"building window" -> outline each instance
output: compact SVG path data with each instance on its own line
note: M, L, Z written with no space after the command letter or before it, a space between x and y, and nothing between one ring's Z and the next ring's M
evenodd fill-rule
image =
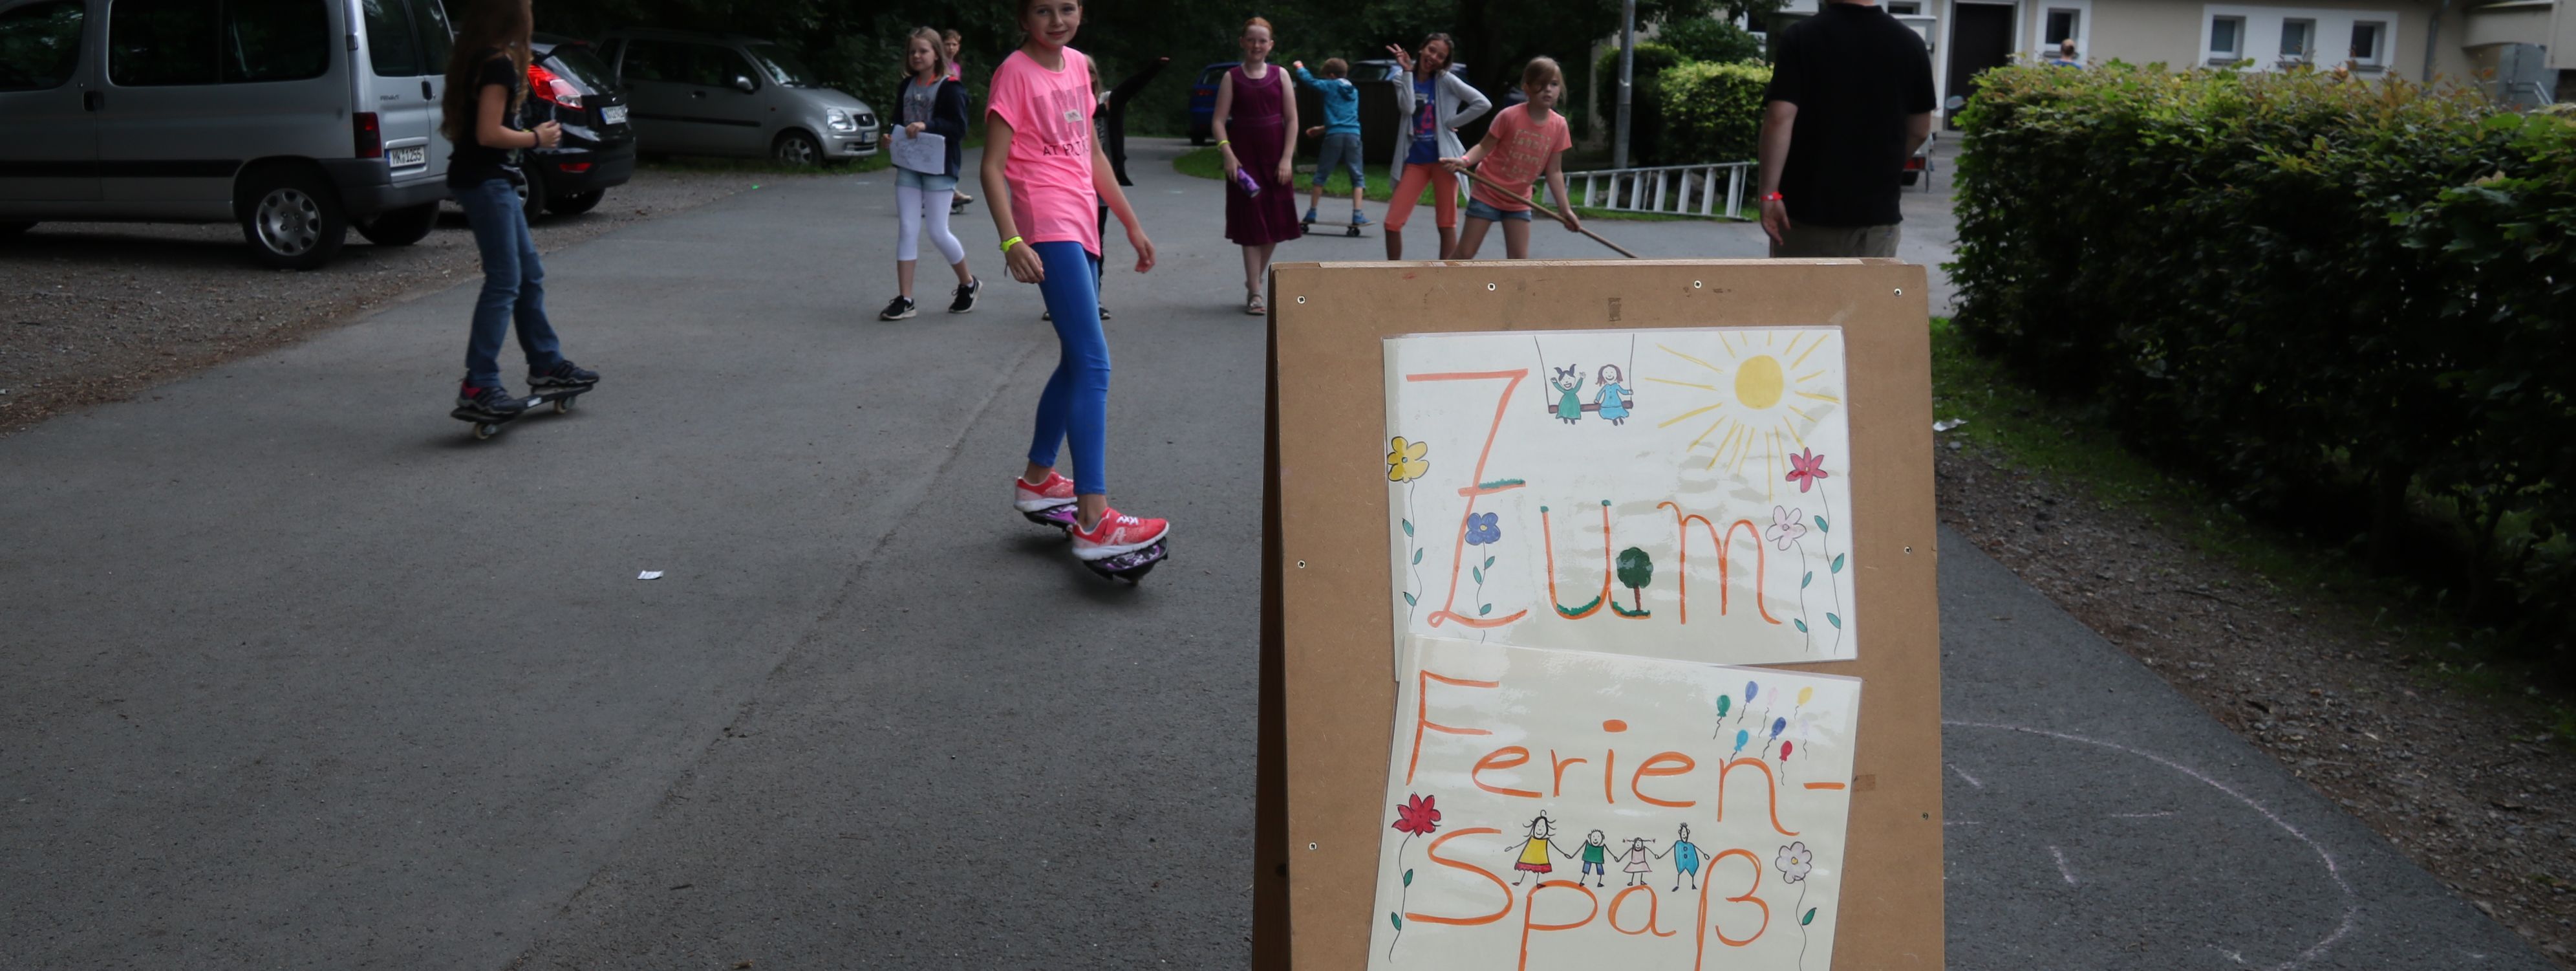
M2079 34L2080 11L2067 9L2050 9L2046 13L2044 45L2054 47L2064 40L2077 38Z
M2307 61L2315 46L2315 21L2305 19L2290 19L2283 22L2279 44L2279 57L2283 63L2301 63Z
M2209 30L2209 48L2206 58L2213 62L2231 62L2241 59L2243 51L2244 18L2235 16L2219 16L2212 19Z
M2349 57L2357 66L2371 68L2384 66L2384 48L2388 29L2382 22L2356 22L2353 29Z

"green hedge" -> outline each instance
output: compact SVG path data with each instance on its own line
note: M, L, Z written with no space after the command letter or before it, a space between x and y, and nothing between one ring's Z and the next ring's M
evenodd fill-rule
M1636 47L1632 76L1630 155L1632 165L1659 164L1651 160L1660 158L1664 127L1662 95L1658 79L1666 70L1690 62L1671 46L1641 41ZM1600 59L1593 80L1602 96L1600 122L1607 131L1616 121L1619 59L1615 51Z
M2239 509L2281 521L2428 580L2471 629L2495 632L2564 668L2576 668L2576 553L2566 532L2576 519L2576 244L2576 128L2563 118L2497 114L2476 93L2310 73L2171 72L2115 64L2092 71L2013 66L1987 73L1963 119L1966 145L1956 166L1958 326L2032 382L2066 397L2093 397L2135 447L2231 492Z
M1663 147L1670 158L1661 164L1749 161L1756 157L1758 134L1772 68L1761 64L1692 62L1666 70L1658 79L1663 108Z

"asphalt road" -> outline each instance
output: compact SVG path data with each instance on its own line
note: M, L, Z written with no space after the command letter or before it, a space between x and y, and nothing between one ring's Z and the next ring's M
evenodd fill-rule
M1171 174L1159 142L1138 147L1139 199L1165 261L1149 278L1113 271L1113 499L1176 522L1172 559L1136 589L1095 578L1002 503L1056 347L1033 290L1003 278L980 205L958 226L993 289L974 315L875 322L890 288L889 177L794 181L627 228L548 257L550 299L571 355L609 377L569 415L537 415L480 444L445 415L473 287L465 284L325 335L0 440L0 968L216 968L1237 967L1248 960L1263 322L1238 313L1240 261L1212 216L1217 184ZM1951 964L1958 968L2547 967L2370 833L1955 537L1943 562ZM1613 237L1649 255L1752 255L1748 226L1623 223ZM1283 260L1375 255L1377 241L1324 238L1284 246ZM1541 232L1540 255L1590 255L1588 240Z

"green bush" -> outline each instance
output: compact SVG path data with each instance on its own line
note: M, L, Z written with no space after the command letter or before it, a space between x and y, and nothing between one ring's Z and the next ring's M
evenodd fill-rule
M1658 78L1664 71L1689 61L1674 48L1658 43L1641 42L1636 45L1632 75L1630 155L1632 165L1659 164L1664 126L1661 97ZM1605 127L1615 125L1620 58L1613 52L1600 59L1594 81L1601 96L1601 122Z
M1772 73L1770 66L1757 64L1693 62L1667 70L1658 77L1664 130L1662 144L1669 158L1664 164L1747 161L1755 158L1765 95Z
M2127 440L2153 458L2222 486L2240 508L2333 540L2431 581L2471 628L2497 632L2565 669L2576 666L2576 556L2566 533L2576 514L2576 248L2576 132L2565 118L2497 114L2474 92L2311 73L2169 72L2116 64L2093 71L2008 66L1986 74L1962 121L1967 133L1957 172L1959 328L2034 384L2066 397L2094 397Z
M1659 41L1672 47L1684 57L1697 62L1734 63L1763 60L1765 53L1761 39L1730 21L1704 15L1662 25L1657 35Z

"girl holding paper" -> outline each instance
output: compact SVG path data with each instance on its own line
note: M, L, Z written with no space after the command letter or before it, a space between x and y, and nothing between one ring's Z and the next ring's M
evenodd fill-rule
M917 309L913 293L919 238L926 228L934 247L951 266L958 281L948 312L954 314L973 310L981 287L966 265L964 249L948 227L961 161L961 147L969 121L965 85L949 76L938 31L924 26L911 34L906 77L897 94L903 128L892 136L897 159L898 275L899 293L879 315L882 321L914 317ZM931 152L933 139L941 144L942 151Z

